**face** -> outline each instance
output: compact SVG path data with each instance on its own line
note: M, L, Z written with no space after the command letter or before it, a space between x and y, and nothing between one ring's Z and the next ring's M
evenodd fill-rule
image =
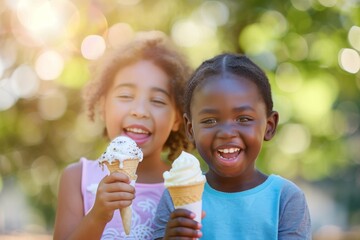
M189 137L195 144L199 153L209 166L209 170L208 174L213 174L220 177L248 177L255 173L255 161L261 149L263 140L270 140L275 131L277 123L277 113L267 117L265 104L255 84L245 78L230 74L223 76L216 76L206 80L203 85L197 87L194 92L191 105L191 109L192 120L185 115L186 130Z
M129 136L143 149L144 157L155 156L159 157L163 147L171 131L177 131L179 127L179 115L176 110L174 103L170 94L169 79L164 71L149 61L140 61L121 69L116 75L112 85L105 96L102 102L102 116L106 126L108 137L112 139L120 135Z

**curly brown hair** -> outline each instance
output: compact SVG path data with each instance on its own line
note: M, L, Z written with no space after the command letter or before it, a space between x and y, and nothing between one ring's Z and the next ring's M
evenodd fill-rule
M183 103L184 88L187 80L188 80L192 70L187 63L185 56L180 53L176 47L165 34L157 31L149 31L151 32L142 33L126 46L115 49L109 49L99 61L94 64L94 76L84 89L83 95L85 102L87 112L90 120L94 121L100 100L106 94L112 83L116 74L119 70L140 60L146 60L150 61L160 68L168 75L170 83L170 93L177 109L179 115L182 116L184 111L182 101ZM192 147L185 134L183 121L182 120L179 131L171 132L163 148L163 151L168 150L168 160L174 160L182 150L190 150Z

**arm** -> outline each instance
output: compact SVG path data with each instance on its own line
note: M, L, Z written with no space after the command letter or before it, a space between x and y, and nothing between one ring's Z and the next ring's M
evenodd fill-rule
M84 212L83 201L81 191L81 176L82 166L80 162L75 164L71 165L65 169L60 179L57 213L54 230L54 239L100 239L106 225L112 218L115 209L122 208L130 205L134 196L135 189L129 184L129 180L126 175L119 173L115 173L105 177L99 184L96 196L95 204L88 214L84 216Z
M182 239L190 238L188 239L200 238L203 234L200 232L201 224L194 220L195 214L187 210L183 209L174 209L171 198L167 190L165 190L161 199L158 206L154 222L155 227L154 236L155 239L178 239L178 237L182 237Z
M281 198L280 210L280 214L278 234L278 239L291 240L298 240L311 239L311 223L310 216L306 200L304 195L302 191L295 185L290 188L283 191Z

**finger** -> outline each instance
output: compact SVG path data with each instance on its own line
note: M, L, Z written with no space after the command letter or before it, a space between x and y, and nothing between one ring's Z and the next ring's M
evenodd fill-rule
M194 229L199 229L201 228L201 224L194 220L195 216L196 215L192 212L188 210L179 208L180 209L175 209L170 215L170 219L168 225L173 228L178 227L186 227Z
M123 182L130 183L130 179L129 178L126 174L119 172L114 172L104 178L104 181L107 183L116 182L120 182L118 181Z
M134 194L135 192L135 188L129 184L128 183L120 182L112 182L114 183L109 183L104 186L103 186L102 190L106 192L126 192Z
M96 200L95 202L98 203L97 206L102 206L109 210L114 210L120 208L126 207L132 204L133 199L136 198L134 194L125 193L119 192L121 193L105 193L107 192L97 195Z
M131 192L122 192L124 191L111 192L98 190L97 194L96 195L96 200L103 205L105 205L110 202L123 201L133 201L134 197L135 199L135 194Z
M182 227L178 227L176 228L172 228L168 229L166 236L167 239L171 238L182 239L189 239L189 238L193 239L200 238L202 237L202 233L201 231L189 228Z
M116 201L110 202L107 204L109 208L116 210L114 209L120 209L128 207L132 204L132 201L122 200L120 201Z
M202 214L201 219L202 219L206 216L206 212L204 211L202 211Z
M114 192L110 193L107 193L106 199L110 202L119 201L132 201L135 197L135 195L131 193L125 192Z
M181 208L177 208L179 209L175 209L170 215L170 218L176 218L181 217L193 219L195 218L195 213L192 212L186 209Z
M175 217L177 218L173 218L168 222L168 226L172 228L180 227L184 227L193 229L197 229L197 230L201 228L201 224L198 222L190 218L182 217Z
M103 209L110 211L113 211L117 209L121 209L129 206L132 204L132 201L126 200L122 201L113 201L109 202L111 201L104 202L102 203Z

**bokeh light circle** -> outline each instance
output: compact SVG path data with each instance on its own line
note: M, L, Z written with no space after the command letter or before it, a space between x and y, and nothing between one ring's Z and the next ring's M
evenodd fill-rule
M15 69L10 79L10 82L12 86L13 92L15 94L19 97L22 98L29 98L35 96L38 90L40 85L39 80L34 71L30 66L23 64L21 65Z
M360 51L360 27L358 26L352 26L349 31L348 36L348 40L352 47L357 50Z
M339 64L342 69L350 73L354 73L353 74L357 73L360 69L360 57L358 52L352 49L344 48L346 49L341 49L339 53Z
M220 26L224 25L228 22L229 16L229 10L227 6L223 3L219 1L206 1L201 5L200 9L200 13L203 19L208 25L213 26Z
M130 25L126 23L116 23L109 28L107 38L109 45L113 48L121 47L122 46L128 43L134 36L134 31Z
M44 80L53 80L59 77L63 70L64 66L64 61L62 56L57 52L52 50L50 50L43 52L37 59L35 65L35 69L39 77Z
M173 25L172 30L172 37L176 44L180 46L189 47L191 47L199 43L201 38L199 28L197 24L189 20L180 20L182 21L178 21Z
M90 35L86 37L85 38L82 42L81 47L81 52L84 58L91 60L95 60L101 57L103 54L106 48L106 44L104 39L102 36L96 35Z
M46 94L39 98L38 106L38 110L41 117L45 120L54 120L58 119L63 116L66 110L67 106L67 99L63 92L57 91Z
M278 145L282 152L289 154L292 154L301 153L307 150L310 144L311 140L311 136L307 128L300 124L296 124L292 123L290 124L285 124L279 132L276 140L279 144Z
M0 111L4 111L10 109L16 102L18 100L17 96L10 91L10 84L7 84L10 82L9 79L4 79L0 81Z

